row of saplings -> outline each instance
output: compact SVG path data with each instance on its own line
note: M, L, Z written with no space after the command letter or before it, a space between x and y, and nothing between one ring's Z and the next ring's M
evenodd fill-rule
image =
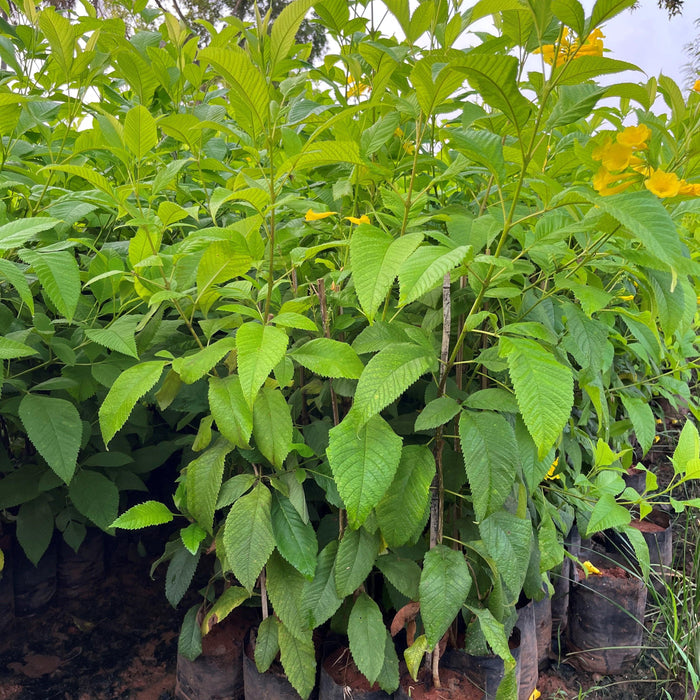
M553 594L536 601L522 600L510 643L512 653L517 662L518 700L534 697L539 672L566 653L566 661L586 672L616 674L635 660L641 648L647 588L632 562L634 558L625 538L610 530L582 542L574 526L566 539L568 556L552 578ZM242 606L204 636L202 654L193 661L178 655L175 697L179 700L231 699L264 700L299 697L276 662L264 675L258 672L253 657L258 612ZM4 567L0 576L0 634L6 634L15 618L35 614L45 608L57 591L65 599L88 596L104 573L104 540L101 531L90 528L77 553L62 541L48 549L35 568L7 533L0 538L0 548L4 554ZM370 700L391 697L376 685L371 687L356 667L342 637L329 629L325 637L315 636L320 678L314 695L324 700L343 700L349 697ZM468 700L495 697L505 668L499 656L472 656L460 650L460 628L456 623L450 631L454 642L442 657L442 683L453 695ZM670 519L666 512L656 509L642 521L634 520L648 544L654 584L662 587L672 568L672 545ZM396 697L432 697L428 660L416 683L405 671ZM394 621L391 631L399 652L411 644L417 629L404 608ZM628 485L644 490L631 476L626 478Z

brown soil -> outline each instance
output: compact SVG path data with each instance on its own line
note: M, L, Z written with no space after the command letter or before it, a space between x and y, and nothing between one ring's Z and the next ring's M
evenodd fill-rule
M345 647L341 647L327 656L323 663L324 668L336 684L341 686L348 687L354 692L361 692L376 691L380 690L379 686L376 682L372 687L367 680L357 668L355 664L349 649Z
M651 533L664 531L666 528L650 521L645 519L640 521L638 520L634 520L630 523L632 527L642 532L646 532Z
M589 576L597 576L599 575L611 578L622 578L626 579L631 578L631 573L617 566L606 567L596 563L596 568L602 573L598 574L589 574ZM579 580L585 579L586 575L584 571L581 567L577 566L576 567Z
M401 677L401 690L409 697L416 700L483 700L484 695L482 691L474 685L461 673L444 668L439 669L442 688L438 689L433 687L431 674L427 668L423 668L419 673L417 682L413 680L406 671Z

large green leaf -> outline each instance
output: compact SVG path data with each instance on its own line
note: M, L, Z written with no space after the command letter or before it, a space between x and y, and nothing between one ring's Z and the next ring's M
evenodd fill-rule
M72 502L78 511L87 517L96 525L104 530L109 528L117 517L119 501L119 491L114 482L98 472L82 469L73 478L69 487L69 495Z
M348 631L349 647L356 665L362 674L366 677L370 684L374 684L378 677L384 664L384 654L386 631L381 612L378 606L364 591L355 600L348 622Z
M20 247L34 238L36 234L54 227L59 223L58 219L46 217L28 217L8 222L0 226L0 250L2 252Z
M408 343L395 343L386 347L374 356L365 367L359 380L354 397L353 411L359 415L362 421L367 421L399 397L426 372L436 369L437 359L425 346Z
M192 661L198 657L202 651L202 638L200 625L197 622L197 618L200 611L200 605L198 604L191 607L187 612L184 617L178 640L178 654Z
M274 326L268 325L264 326L254 322L249 322L244 324L237 330L236 339L238 354L238 367L241 384L244 395L250 406L252 406L258 391L272 370L283 359L287 347L288 339L286 332Z
M34 300L24 273L15 262L3 259L0 259L0 278L4 278L14 287L23 303L27 305L31 314L34 315ZM2 242L0 239L0 251L2 247ZM27 221L26 219L21 221Z
M500 510L492 514L479 524L479 531L489 556L494 560L501 575L506 585L515 597L519 594L525 578L530 558L530 547L532 536L532 526L529 519L520 518L504 510Z
M576 85L562 86L559 91L558 99L547 121L547 128L551 129L573 123L589 115L597 102L606 92L607 88L587 83Z
M154 500L150 500L131 507L109 525L110 527L126 529L138 529L149 526L168 523L172 521L174 516L172 512L163 504Z
M71 76L74 60L74 52L76 40L76 29L67 18L56 12L55 8L49 7L39 13L39 26L51 48L50 56L60 70L61 82L69 83Z
M135 330L141 319L136 316L125 315L117 319L107 327L103 328L93 328L85 330L85 335L94 342L107 348L138 359L138 355L135 338Z
M55 473L67 484L71 481L76 467L83 429L82 422L75 406L67 400L42 395L25 394L19 405L19 416L33 445Z
M590 19L590 24L588 28L590 31L601 25L635 4L635 0L597 0L593 8Z
M401 266L422 241L423 237L421 233L412 233L396 239L382 229L363 223L354 232L350 240L350 253L352 276L359 302L370 323L372 323L377 310L388 294Z
M0 336L0 360L14 359L18 358L27 357L38 354L38 351L32 347L27 345L24 343Z
M230 586L224 590L207 613L201 625L202 633L206 635L214 625L224 620L232 611L238 607L250 597L249 592L240 586Z
M574 60L564 63L554 71L554 79L561 85L576 85L605 74L627 71L640 71L641 69L634 64L602 56L591 56L581 55Z
M165 592L168 602L175 608L182 599L189 588L201 556L199 552L193 556L184 546L180 546L175 552L169 563L165 579Z
M464 82L464 73L458 72L446 60L443 52L435 52L426 55L415 63L411 72L411 80L415 88L416 99L426 119L429 119L448 97L454 93Z
M399 557L393 553L389 552L378 557L376 561L376 566L382 573L387 581L393 585L400 593L412 600L418 600L421 570L417 563L410 559L404 559Z
M146 107L141 104L130 109L126 115L123 132L125 145L138 161L142 159L157 145L158 140L156 123L154 118Z
M426 293L442 285L444 275L466 260L471 251L471 246L462 246L452 249L442 246L425 245L420 247L407 258L400 268L398 273L400 289L399 305L405 305L416 300Z
M495 176L496 182L500 183L505 178L505 166L502 137L497 134L486 130L466 129L450 129L449 134L450 146L468 157L473 161L484 166Z
M342 598L352 594L365 580L371 571L379 551L380 541L378 534L370 532L363 528L357 530L346 530L340 542L335 562L334 576L337 594Z
M241 497L232 505L226 520L222 541L228 562L234 574L245 588L251 592L260 573L275 547L275 542L271 521L271 495L269 489L259 482L249 494Z
M372 509L378 504L391 484L400 461L402 440L380 416L375 416L360 426L355 412L350 412L341 423L330 431L327 453L329 463L341 497L346 507L350 526L356 529L364 522Z
M253 417L251 409L244 396L238 375L231 375L222 379L212 376L209 380L209 388L208 397L210 409L219 431L229 442L238 447L247 448L253 428Z
M393 480L386 493L376 507L376 513L383 537L391 547L398 547L414 541L423 529L428 515L430 496L430 486L435 474L435 461L432 453L428 447L421 445L405 445L402 451L400 461Z
M204 452L187 466L185 483L187 496L187 509L198 524L211 534L213 534L213 526L214 514L222 481L226 455L230 453L233 447L226 439L220 439L215 445Z
M621 394L620 398L631 421L634 429L637 440L644 454L648 452L652 445L655 434L655 417L651 408L646 401L639 397L632 397Z
M260 673L265 673L269 668L279 652L279 631L280 623L275 616L270 616L262 620L258 628L255 646L254 655L256 666Z
M61 250L46 252L25 249L21 251L21 256L24 261L31 265L38 278L42 288L50 301L67 320L71 321L77 307L81 291L80 274L78 265L72 252L67 250Z
M228 337L217 341L193 354L184 357L180 357L173 361L173 368L179 375L183 382L191 384L197 381L213 368L230 352L236 347L236 341L232 338Z
M318 554L314 578L304 589L303 596L303 606L313 622L312 626L316 628L331 618L341 605L343 599L337 594L334 573L334 566L339 543L334 539Z
M308 698L316 684L316 661L315 650L311 631L303 635L296 635L291 633L283 623L279 627L278 637L280 652L280 660L289 681L302 698Z
M559 362L552 353L533 340L524 338L500 338L500 354L506 356L509 372L523 419L537 446L540 459L544 456L560 437L561 433L569 418L573 404L573 376L571 370Z
M419 586L420 608L428 644L433 649L439 642L447 629L457 616L471 588L472 579L463 554L443 545L438 545L426 553Z
M470 485L476 518L481 520L501 507L510 493L519 467L519 457L513 429L503 416L490 412L476 412L466 411L460 416L459 427L460 439L467 477Z
M166 362L162 361L151 361L136 365L121 373L115 381L99 409L99 421L104 442L106 446L117 432L125 423L138 400L148 392L159 380Z
M291 351L288 355L303 366L320 376L338 378L357 379L361 376L364 366L356 352L346 343L326 338L318 338L309 341Z
M284 60L295 42L295 37L302 21L307 12L317 0L295 0L283 8L273 23L270 38L270 69L272 73L280 61Z
M308 582L301 574L283 559L279 553L275 551L270 557L266 567L266 577L268 594L276 614L291 634L302 640L306 638L311 629L311 617L304 605L303 595Z
M54 530L54 515L46 493L20 505L17 515L16 526L16 533L17 539L28 559L36 566L46 551L51 541Z
M263 386L253 407L253 435L256 445L262 454L278 469L282 469L285 459L290 451L292 443L293 427L289 404L285 400L280 390Z
M628 525L631 521L630 511L622 505L618 504L613 495L609 493L603 493L596 502L589 520L585 535L588 537L597 532L607 529Z
M252 263L252 258L246 253L241 251L233 241L222 240L211 242L208 246L201 258L197 270L197 292L200 297L213 285L223 283L247 273Z
M271 512L272 526L277 548L282 556L309 580L313 580L317 562L318 545L315 532L310 522L305 523L294 506L288 498L279 494L275 494Z

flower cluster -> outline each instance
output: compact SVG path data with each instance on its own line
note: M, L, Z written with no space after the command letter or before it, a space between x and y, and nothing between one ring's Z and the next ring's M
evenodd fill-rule
M541 53L545 62L555 67L573 59L585 56L602 56L604 51L603 38L605 38L600 29L596 29L590 33L583 43L578 39L569 36L569 29L564 27L558 44L547 44L536 50L535 53Z
M347 98L358 97L358 98L363 94L371 90L371 86L362 81L356 81L353 76L348 76L347 81L347 87L348 85L347 94Z
M305 221L309 222L322 220L331 216L339 214L338 212L332 211L316 212L309 208L305 215ZM358 217L349 216L343 217L347 220L356 225L363 224L367 224L371 223L369 217L365 214Z

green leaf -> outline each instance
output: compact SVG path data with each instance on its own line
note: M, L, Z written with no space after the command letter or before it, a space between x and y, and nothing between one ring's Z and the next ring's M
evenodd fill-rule
M149 500L130 508L110 524L110 527L130 530L143 528L154 525L164 524L172 521L174 514L163 504L157 501Z
M436 359L424 346L408 343L398 343L387 346L373 357L366 366L359 380L354 396L353 411L358 413L363 423L377 414L401 395L426 372L435 369Z
M44 292L62 316L71 321L77 307L81 291L80 274L78 265L72 252L67 250L62 250L46 252L25 249L20 252L20 257L32 267L38 278Z
M448 396L442 396L429 402L421 412L415 422L415 431L429 430L446 424L459 413L460 405L456 400Z
M199 548L200 543L205 539L207 534L205 530L195 523L192 523L180 531L180 537L182 542L188 551L192 554L196 554Z
M31 347L23 343L3 337L0 337L0 360L14 359L18 358L27 357L38 354L38 351Z
M31 314L34 315L34 300L24 273L14 262L0 258L0 277L4 277L15 289L19 295L21 300L28 308ZM0 237L0 249L2 251L2 241ZM28 221L28 219L22 220L22 223ZM0 236L1 232L4 227L0 227ZM26 231L26 228L22 228L21 231Z
M557 361L553 354L533 340L521 338L500 338L500 355L506 355L510 375L523 419L538 448L538 456L542 459L559 438L569 418L573 404L573 378L571 370Z
M378 554L380 546L380 539L377 533L373 534L363 528L357 530L346 530L340 542L335 562L335 584L338 595L342 598L352 594L365 580L371 571Z
M366 224L360 224L350 238L350 249L352 276L359 302L370 323L373 323L377 310L384 301L394 281L401 266L420 244L423 238L421 233L412 233L396 239L379 228Z
M393 640L388 630L385 629L385 636L383 666L377 679L377 682L382 690L390 694L397 690L399 683L399 664Z
M357 379L361 376L364 366L357 354L347 343L325 338L319 338L309 341L289 352L289 356L297 362L319 376L338 378Z
M683 474L691 470L692 463L697 460L700 454L700 436L696 427L689 419L684 425L678 438L677 444L672 457L675 474Z
M275 542L271 521L271 495L269 489L259 482L250 493L240 498L232 505L226 520L223 537L223 544L227 559L234 574L246 589L251 592L260 573L275 547Z
M19 416L30 440L36 449L52 469L66 484L70 483L75 471L83 430L83 425L76 407L68 401L47 396L26 394L19 403Z
M125 120L123 133L125 145L129 150L139 161L145 157L158 143L157 129L155 120L147 108L141 104L132 108L127 112Z
M372 599L363 592L355 600L348 622L348 635L350 651L357 667L371 684L375 684L384 664L384 657L386 630L380 609Z
M312 581L316 569L318 546L314 529L310 522L305 523L294 506L289 499L276 493L273 501L271 514L272 526L277 548L281 555L304 576Z
M280 624L275 616L270 616L262 620L258 628L254 653L255 662L259 673L265 673L269 668L279 652L279 644L278 637Z
M289 311L280 313L278 315L271 319L271 322L277 325L315 332L319 331L313 320L299 313Z
M192 661L193 661L202 653L202 639L201 630L197 620L200 608L199 604L191 607L187 612L184 617L178 640L178 654Z
M263 326L259 323L249 322L243 324L237 331L236 340L238 355L238 367L241 384L245 398L251 407L260 388L273 369L283 359L287 347L288 339L286 332L270 325Z
M146 394L158 381L167 362L161 361L150 361L133 366L120 374L115 381L99 409L99 421L104 442L106 446L125 423L138 400Z
M232 338L224 338L219 340L191 355L178 358L173 361L173 368L179 375L183 382L191 384L197 381L210 371L230 352L236 347L236 341Z
M311 630L311 618L303 603L303 595L308 581L280 556L278 552L273 552L266 566L266 574L267 590L275 612L287 629L295 636L303 640Z
M250 255L242 252L234 242L226 240L210 242L200 260L197 270L197 292L199 298L213 285L222 283L246 274L250 269L252 262Z
M452 249L445 246L424 245L418 248L401 266L398 273L400 290L399 305L403 306L416 300L429 291L441 286L444 275L465 261L471 252L471 246L462 246Z
M593 8L590 20L589 31L593 30L635 4L635 0L597 0Z
M510 695L500 696L500 686L497 695L498 700L508 700L517 694L517 685L516 680L513 676L516 666L516 662L510 651L508 640L503 623L499 622L488 608L478 608L471 606L466 606L478 619L480 628L486 640L492 651L504 660L504 678L501 682L501 687L511 688Z
M270 69L273 73L279 62L285 59L295 42L295 38L301 22L308 11L317 0L295 0L281 10L273 23L270 38Z
M583 369L589 369L595 372L604 371L614 352L613 348L608 339L609 328L602 322L589 318L573 304L567 304L563 308L566 315L567 334L564 339L564 347L576 360Z
M390 583L402 594L412 600L418 600L419 585L421 574L421 570L417 563L409 559L403 559L391 552L380 556L376 559L376 566L382 573L386 579Z
M623 405L632 423L637 439L644 455L648 452L652 445L655 434L655 417L651 408L643 399L636 397L631 397L621 394L620 397Z
M563 85L559 90L559 96L546 124L547 129L552 129L574 123L580 119L586 117L591 113L597 102L606 92L607 88L585 83L577 85ZM577 0L569 0L577 4Z
M136 316L125 315L117 319L106 328L96 328L86 329L85 334L92 341L107 348L138 359L138 355L135 338L135 331L141 319Z
M497 411L501 413L511 413L518 414L519 410L515 396L512 392L505 389L492 387L494 388L480 389L468 395L463 404L465 408L480 410Z
M80 177L88 182L98 189L108 194L112 199L114 196L114 188L111 182L101 174L90 168L85 166L69 165L56 165L50 164L41 169L43 170L62 172Z
M74 59L74 52L76 41L76 27L72 25L68 19L57 13L53 7L49 7L39 13L39 26L51 48L50 57L57 65L61 74L62 82L69 83L71 76Z
M40 496L20 505L17 515L16 526L16 533L17 539L28 559L36 566L48 548L54 532L54 515L45 493Z
M505 177L505 163L504 159L502 137L497 134L485 130L465 129L449 129L449 140L450 146L459 152L467 156L470 160L486 167L495 177L496 182L501 183Z
M83 469L78 472L71 481L68 491L71 500L78 511L87 517L96 525L104 530L108 530L117 517L119 502L119 490L113 481L98 472Z
M400 461L393 480L385 495L376 507L376 513L383 537L391 547L398 547L416 540L422 531L427 518L430 498L430 488L435 472L435 460L429 448L423 445L405 445L402 451Z
M437 545L425 554L419 589L421 615L425 629L427 643L431 649L437 645L448 628L457 616L471 588L472 580L463 553L442 545Z
M350 527L357 528L365 521L370 512L380 501L392 482L400 460L402 440L380 416L375 416L360 427L355 414L351 411L341 423L329 432L329 445L327 451L327 457L341 497L346 507Z
M342 599L337 595L334 573L334 566L339 543L334 539L319 553L316 565L314 579L304 588L303 597L303 606L313 622L312 628L318 627L331 618L341 605Z
M629 510L616 502L614 496L608 493L602 493L598 499L593 509L586 531L586 537L602 530L628 525L631 521L631 516Z
M414 640L413 644L404 651L404 657L409 673L414 681L417 681L417 676L425 656L430 649L425 635L421 635Z
M220 440L212 447L204 452L197 458L188 464L185 479L187 498L187 509L197 523L209 533L213 535L213 526L214 514L222 481L226 456L232 451L232 446L226 439Z
M203 635L208 634L212 626L216 625L226 618L233 610L239 606L250 597L248 591L241 587L237 586L229 586L219 597L206 615L202 623L201 629Z
M279 636L280 660L289 681L302 698L308 698L314 688L316 681L316 664L315 649L310 631L302 637L291 633L283 623L279 627Z
M553 0L551 7L553 13L562 23L574 30L575 34L579 36L583 35L585 30L585 14L583 6L576 0Z
M238 375L231 375L222 379L213 376L209 378L209 388L208 397L210 409L219 431L230 443L238 447L247 448L253 428L253 417L252 412L245 398Z
M529 519L520 518L504 510L500 510L492 514L479 524L479 531L487 551L496 563L498 569L506 585L514 596L518 595L524 582L530 557L530 545L532 537L532 526Z
M476 518L480 521L501 507L511 492L519 464L519 457L513 429L509 423L499 414L488 412L475 413L467 411L460 416L459 427L461 445L467 477L471 488Z
M243 473L234 476L224 482L219 493L216 509L224 508L233 503L256 483L256 477L252 474Z
M253 408L253 435L257 446L261 453L278 469L282 469L285 459L291 450L293 429L290 407L279 389L263 387L259 394Z
M178 548L169 563L166 574L165 587L166 598L173 607L177 607L187 591L191 583L199 561L200 554L193 555L183 546Z
M554 78L561 86L579 84L602 75L630 70L631 71L640 71L641 69L634 64L602 56L590 56L582 55L571 61L567 62L554 70Z

